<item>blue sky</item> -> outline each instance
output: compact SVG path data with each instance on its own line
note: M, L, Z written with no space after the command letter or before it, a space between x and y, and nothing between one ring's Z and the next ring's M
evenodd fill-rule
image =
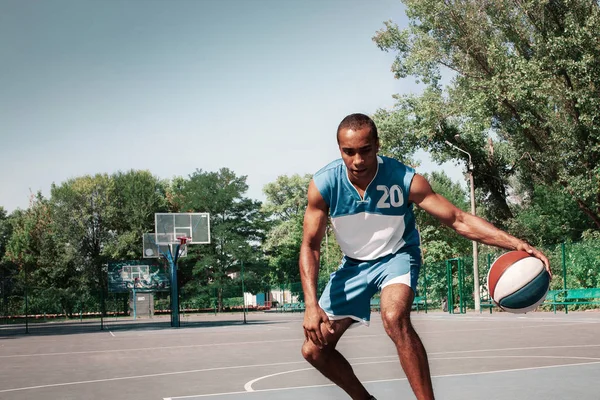
M82 175L143 168L164 179L188 175L199 169L212 172L224 166L247 178L249 197L265 200L261 188L281 175L312 173L339 155L334 135L338 122L351 112L373 113L379 108L393 106L392 94L419 91L413 80L396 81L390 71L393 55L380 51L371 39L388 18L405 27L407 22L400 0L161 0L71 0L34 1L0 0L0 113L2 190L0 205L9 211L27 207L30 192L40 191L48 197L51 184ZM461 167L445 168L454 180L463 180ZM439 169L425 158L420 172Z

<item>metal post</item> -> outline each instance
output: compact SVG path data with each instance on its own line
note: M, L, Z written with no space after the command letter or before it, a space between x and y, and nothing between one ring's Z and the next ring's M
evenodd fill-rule
M178 260L172 256L170 248L169 249L169 255L168 260L171 268L171 327L180 327L179 314L178 289L177 276L177 266L176 261ZM179 243L176 248L176 255L179 251Z
M132 297L133 305L133 318L135 321L137 317L136 312L136 294L135 285L135 281L134 279L133 288L133 293L132 291L133 299Z
M102 282L100 282L100 298L101 302L100 307L100 329L104 331L104 321L105 307L104 290L103 292Z
M242 260L241 263L241 273L242 289L243 309L243 323L245 324L247 323L246 316L246 311L245 296L244 277L244 264Z
M474 296L474 301L475 311L480 311L480 291L479 278L478 255L478 244L476 241L472 241L473 262ZM476 215L475 197L474 188L473 170L473 166L474 165L470 164L470 169L469 173L470 183L471 209L471 214Z
M217 313L217 304L218 300L216 296L216 290L213 286L213 302L214 314L216 317Z
M25 272L26 276L25 283L25 325L26 329L25 333L29 334L28 319L28 289L27 276L27 272Z
M563 289L565 290L565 294L566 294L567 286L567 281L566 260L565 241L563 240L562 245L561 243L562 261L563 281ZM565 313L568 314L568 307L565 303Z
M473 262L474 284L474 291L475 311L480 311L480 296L479 283L478 260L478 249L477 242L473 240ZM473 172L474 168L471 157L470 153L458 147L450 142L446 140L445 143L450 146L457 150L462 152L468 155L468 167L470 187L471 207L471 214L476 215Z
M428 310L427 305L427 279L426 266L424 263L423 267L424 285L424 292L425 304L424 309L426 314Z
M447 294L447 309L449 314L454 314L453 291L452 269L452 265L450 260L446 260L446 271L448 287Z
M458 282L459 304L459 313L461 314L465 313L464 300L463 286L464 282L464 266L462 261L463 260L459 258L457 261L457 266Z

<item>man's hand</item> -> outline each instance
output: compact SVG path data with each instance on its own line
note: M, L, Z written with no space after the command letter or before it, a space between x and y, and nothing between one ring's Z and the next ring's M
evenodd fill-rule
M535 248L525 241L520 240L517 246L516 245L516 250L524 251L541 260L544 264L547 271L552 279L552 273L550 269L549 262L546 256L541 252Z
M322 335L321 325L324 324L328 331L333 334L334 332L329 319L327 315L320 306L316 305L314 306L307 306L305 310L303 326L306 339L312 341L318 348L322 349L327 343L326 338Z

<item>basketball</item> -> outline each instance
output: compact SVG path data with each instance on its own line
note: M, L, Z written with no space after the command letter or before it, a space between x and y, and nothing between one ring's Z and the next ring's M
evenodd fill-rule
M501 309L513 313L525 313L533 310L543 302L549 289L550 277L541 260L524 251L511 251L502 255L493 262L488 273L487 282L490 296Z

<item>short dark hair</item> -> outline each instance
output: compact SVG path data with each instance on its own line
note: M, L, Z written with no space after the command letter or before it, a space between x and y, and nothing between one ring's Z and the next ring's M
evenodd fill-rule
M367 126L370 128L370 133L373 140L378 140L378 135L377 128L373 120L368 116L364 114L359 113L355 113L347 116L341 121L338 127L337 132L337 140L339 144L339 134L342 129L348 129L357 130Z

